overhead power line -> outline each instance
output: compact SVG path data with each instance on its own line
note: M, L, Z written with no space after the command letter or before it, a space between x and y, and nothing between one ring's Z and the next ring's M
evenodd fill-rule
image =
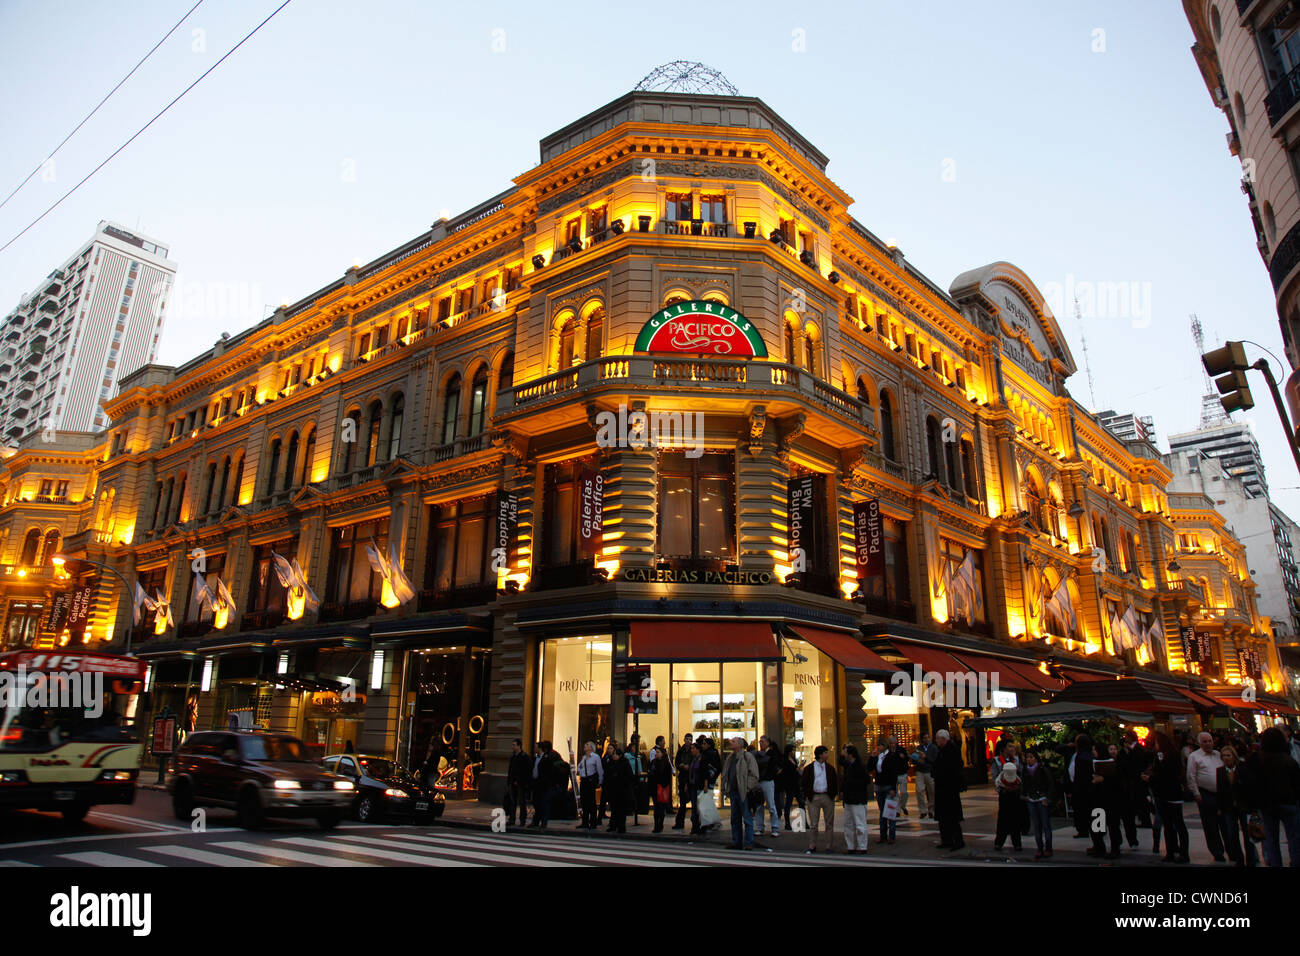
M183 90L147 122L85 176L25 227L0 247L0 254L59 206L136 139L146 131L173 106L234 53L293 0L284 0L281 4L211 66Z
M95 106L23 180L0 203L0 208L4 207L42 168L98 111L116 92L182 24L201 4L204 0L198 0L167 32Z

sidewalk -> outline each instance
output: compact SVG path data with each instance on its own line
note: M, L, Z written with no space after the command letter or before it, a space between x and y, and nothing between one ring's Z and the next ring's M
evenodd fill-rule
M1123 849L1119 860L1098 860L1085 854L1092 841L1074 837L1073 823L1062 817L1053 818L1053 858L1034 861L1035 845L1032 835L1022 837L1023 850L1015 852L1009 840L1000 852L994 849L996 797L991 784L976 786L962 794L964 849L956 853L936 848L938 829L936 821L919 818L913 793L909 800L910 816L899 818L895 845L876 844L880 822L874 802L869 805L870 857L938 863L955 859L1008 863L1085 866L1173 866L1160 862L1160 855L1151 851L1152 830L1138 828L1138 850ZM593 831L579 829L575 820L551 820L545 834L581 840L633 840L659 842L677 847L693 845L726 846L731 842L729 809L722 809L722 826L709 834L690 836L688 830L670 830L676 812L665 818L665 830L654 835L652 814L627 818L627 834L609 834L603 828ZM489 829L497 807L471 800L448 800L439 825L467 829ZM1185 806L1192 864L1227 867L1232 864L1216 864L1207 850L1194 804ZM776 851L802 854L808 845L808 834L782 830L778 837L756 834L755 844ZM842 805L836 805L834 841L836 852L844 852ZM536 829L511 826L511 832L534 833ZM825 832L820 835L819 846L825 848Z

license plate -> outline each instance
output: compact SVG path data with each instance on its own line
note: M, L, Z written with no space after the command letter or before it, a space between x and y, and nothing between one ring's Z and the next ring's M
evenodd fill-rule
M55 801L72 801L76 799L76 795L75 791L69 790L57 790L53 792Z
M416 811L427 811L429 807L428 801L416 801L415 806Z

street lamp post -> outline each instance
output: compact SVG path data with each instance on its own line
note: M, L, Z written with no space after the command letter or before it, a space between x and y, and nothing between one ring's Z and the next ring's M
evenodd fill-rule
M99 562L84 558L75 558L71 559L61 553L56 553L51 558L51 563L62 568L70 560L76 561L96 567L111 573L121 583L124 601L130 598L130 589L124 577L114 568L109 565ZM126 642L126 655L130 656L132 647L132 630L128 628Z

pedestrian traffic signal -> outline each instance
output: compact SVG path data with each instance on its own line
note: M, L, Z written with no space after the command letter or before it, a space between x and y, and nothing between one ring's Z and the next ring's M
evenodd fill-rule
M1253 408L1254 404L1245 372L1250 367L1246 359L1243 343L1238 341L1229 341L1221 348L1205 353L1202 357L1202 363L1207 373L1214 378L1222 406L1226 413Z

